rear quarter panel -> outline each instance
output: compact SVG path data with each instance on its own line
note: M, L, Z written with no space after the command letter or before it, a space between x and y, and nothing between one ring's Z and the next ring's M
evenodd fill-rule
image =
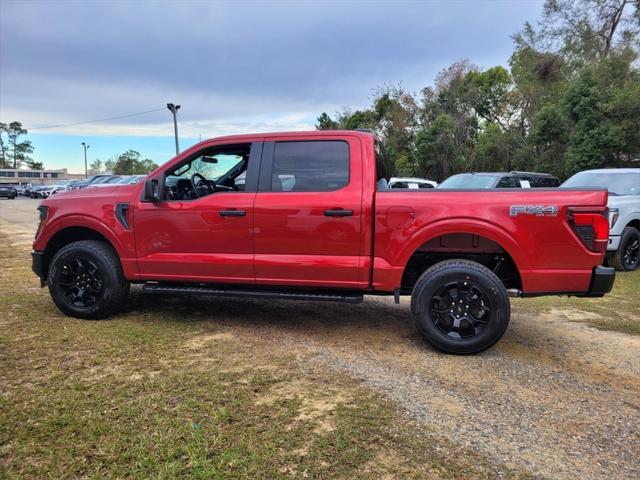
M567 220L568 207L576 206L603 207L607 201L607 194L605 190L533 189L501 189L477 191L435 190L422 191L382 191L375 194L375 231L373 288L382 291L391 291L400 286L403 271L411 255L425 242L445 234L464 233L479 235L497 243L511 256L519 270L525 294L556 292L587 292L590 283L593 267L602 264L603 254L589 251L576 235ZM510 216L510 207L520 205L557 206L557 214L546 216L524 215Z

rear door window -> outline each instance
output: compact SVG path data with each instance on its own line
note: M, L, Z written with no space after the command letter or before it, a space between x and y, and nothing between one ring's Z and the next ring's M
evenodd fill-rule
M271 179L271 191L292 192L317 192L338 190L349 184L349 145L343 141L295 141L293 142L277 142L274 149Z
M554 177L546 177L532 176L529 180L532 187L537 188L543 188L558 187L560 183L558 179Z
M518 188L520 187L519 183L515 177L510 177L506 176L508 177L503 177L498 183L495 188Z

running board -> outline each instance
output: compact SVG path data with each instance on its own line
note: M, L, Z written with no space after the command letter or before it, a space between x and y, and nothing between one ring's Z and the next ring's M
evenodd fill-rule
M186 295L203 295L225 297L234 297L289 300L322 301L348 303L363 303L363 293L351 292L341 292L337 291L317 293L311 292L288 290L255 290L232 288L227 289L219 287L174 285L156 284L145 284L142 290L146 293L157 294Z

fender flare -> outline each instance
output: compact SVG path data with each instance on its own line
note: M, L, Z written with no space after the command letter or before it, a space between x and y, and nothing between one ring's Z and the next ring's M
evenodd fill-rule
M118 237L107 225L95 218L84 215L79 215L71 214L54 219L52 223L46 225L46 238L38 239L38 243L42 242L46 245L45 250L49 247L50 242L53 237L60 232L68 228L78 227L92 230L101 235L113 246L120 258L127 256L124 247Z
M512 236L502 227L483 220L462 217L460 218L450 218L424 225L411 236L397 256L399 263L405 268L412 256L421 245L435 238L448 234L463 234L478 235L494 242L500 247L512 258L518 271L527 270L529 266L528 256Z

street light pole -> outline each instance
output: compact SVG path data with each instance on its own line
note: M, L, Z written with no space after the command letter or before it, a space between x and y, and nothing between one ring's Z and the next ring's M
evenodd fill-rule
M168 102L167 107L171 112L173 114L174 126L175 143L176 149L176 156L179 152L178 134L177 121L177 112L180 108L180 105L174 105L173 103L169 103Z
M89 149L91 147L84 142L82 142L82 145L84 149L84 154L85 172L85 178L89 177L88 176L87 161L87 149Z

